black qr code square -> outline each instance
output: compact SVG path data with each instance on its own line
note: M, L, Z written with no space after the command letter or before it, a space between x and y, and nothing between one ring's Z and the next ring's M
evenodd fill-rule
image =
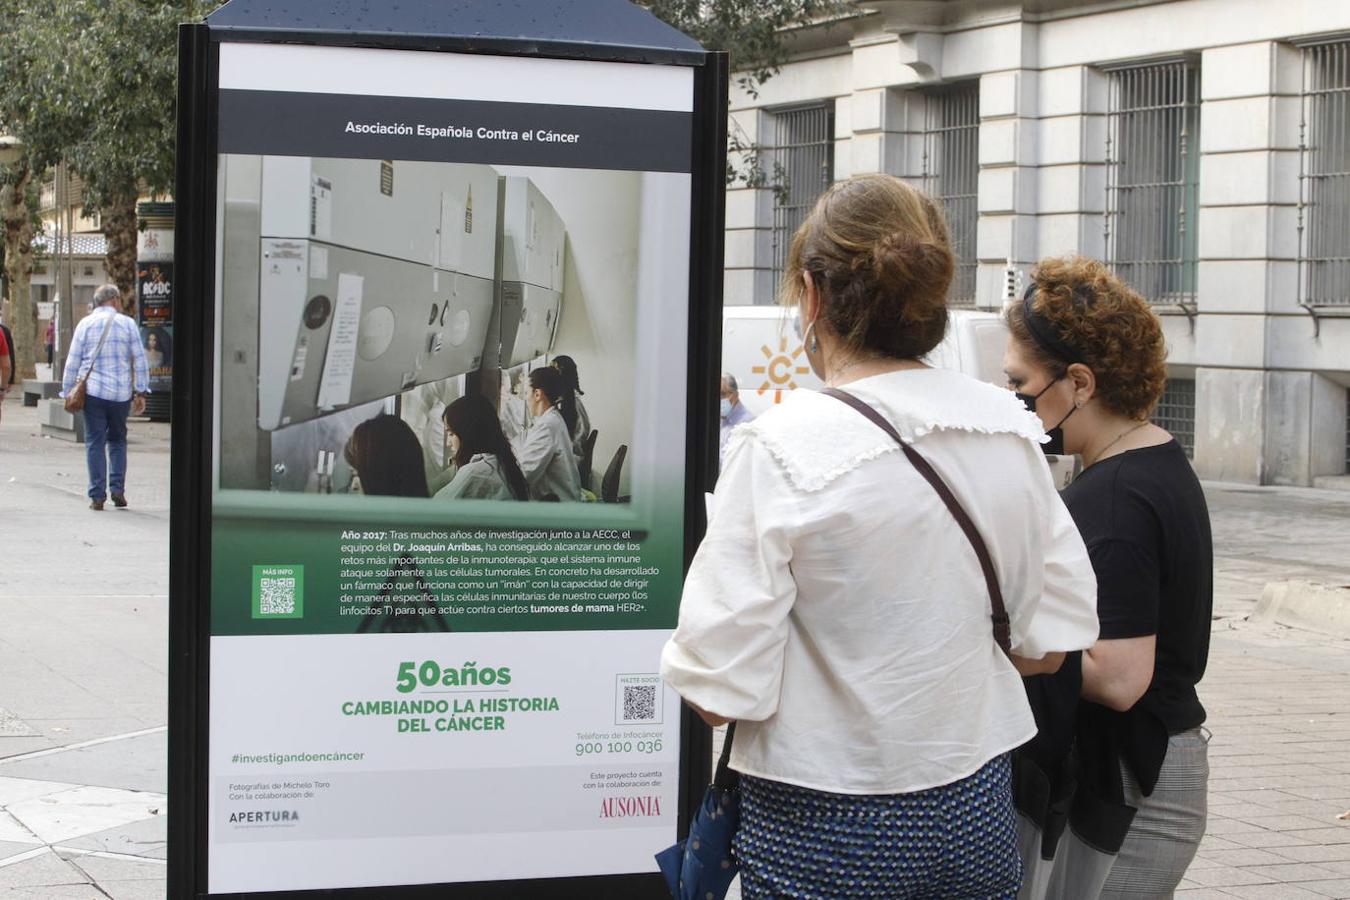
M656 685L625 685L623 689L623 712L622 721L627 722L649 722L656 719Z
M287 615L295 612L296 590L296 579L292 577L264 577L259 580L259 602L260 612L265 615Z

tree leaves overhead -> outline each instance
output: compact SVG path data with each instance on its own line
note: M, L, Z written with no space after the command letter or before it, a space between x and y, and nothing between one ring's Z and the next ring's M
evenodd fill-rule
M141 185L154 192L168 191L173 182L177 27L180 22L199 17L217 4L196 0L0 0L0 126L13 130L29 146L31 166L40 172L63 157L81 177L86 187L85 204L97 208Z
M815 21L830 20L852 10L846 0L637 0L638 5L647 8L652 14L700 41L707 49L729 51L737 84L754 97L759 85L773 76L788 58L783 36L786 29Z
M27 166L15 167L39 175L63 159L81 179L85 208L99 213L108 242L107 268L110 278L130 297L135 286L136 201L142 192L166 193L173 185L178 24L199 18L220 4L207 0L0 0L0 128L22 139L28 150Z

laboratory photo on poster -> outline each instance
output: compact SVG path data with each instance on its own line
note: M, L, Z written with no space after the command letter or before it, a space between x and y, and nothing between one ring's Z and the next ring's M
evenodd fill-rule
M230 287L220 324L228 347L249 343L256 328L256 377L251 345L239 356L226 355L220 487L230 489L432 499L622 504L631 500L639 278L641 228L663 223L642 221L643 196L683 187L681 176L618 171L511 167L431 162L230 155L224 161L226 197L258 184L258 280ZM654 236L661 243L682 238L679 233ZM246 377L229 378L235 367L246 369Z

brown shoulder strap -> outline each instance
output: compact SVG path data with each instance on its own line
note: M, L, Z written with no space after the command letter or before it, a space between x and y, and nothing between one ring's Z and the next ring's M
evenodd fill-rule
M846 403L882 429L900 446L907 458L939 495L970 542L979 560L991 599L993 636L1005 654L1011 656L1010 625L994 565L987 547L976 526L950 489L928 461L904 440L888 420L867 403L854 395L834 388L825 388L822 393Z

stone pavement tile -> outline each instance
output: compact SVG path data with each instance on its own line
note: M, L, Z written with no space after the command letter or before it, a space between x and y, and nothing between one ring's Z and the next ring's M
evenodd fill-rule
M0 775L81 783L143 791L164 792L166 788L167 737L165 731L10 763L0 760Z
M95 718L109 713L107 703L102 699L87 692L68 679L53 674L38 685L26 685L20 694L5 695L4 704L22 718Z
M1334 801L1350 805L1350 787L1343 786L1336 784L1322 784L1320 785L1306 785L1287 788L1283 792L1309 799Z
M1253 824L1250 820L1233 818L1229 818L1225 816L1211 815L1208 820L1206 828L1206 834L1216 836L1227 837L1234 834L1246 832L1253 832L1265 830L1264 826L1257 824Z
M99 886L113 900L163 900L166 896L166 884L163 878L156 880L109 880L99 882Z
M1303 846L1307 846L1308 842L1290 833L1267 831L1247 832L1229 835L1226 839L1247 847L1262 849L1274 849L1282 854L1285 849Z
M33 888L38 887L88 884L88 880L81 871L73 867L48 849L36 857L6 866L0 867L0 888Z
M31 853L35 848L34 844L30 843L21 843L5 841L0 841L0 861L25 853Z
M1188 871L1186 879L1204 887L1223 888L1233 886L1274 883L1276 879L1251 870L1229 866L1219 866L1205 869Z
M1222 804L1217 807L1211 803L1209 807L1211 812L1224 818L1250 822L1256 818L1281 815L1281 812L1263 803L1255 803L1247 802L1234 804Z
M31 845L43 843L27 827L6 812L0 810L0 841L11 843L27 844Z
M1208 832L1202 839L1199 845L1199 851L1207 854L1211 852L1223 850L1228 850L1247 849L1242 845L1234 842L1224 837L1220 837Z
M1271 881L1280 883L1303 882L1334 878L1339 874L1334 871L1313 863L1284 863L1275 865L1257 865L1244 867L1244 871L1265 876Z
M35 736L33 737L0 737L0 761L5 758L45 749L55 746L54 742L45 736Z
M1300 886L1318 893L1325 897L1337 900L1345 900L1350 897L1350 879L1335 879L1300 883Z
M1336 822L1334 816L1328 816L1325 820L1306 816L1282 815L1267 815L1265 816L1251 816L1243 817L1241 821L1272 831L1282 831L1287 832L1328 827ZM1350 829L1347 829L1347 840L1350 840Z
M163 724L163 718L148 719L126 715L87 718L48 718L27 720L29 724L58 746L87 741L140 730Z
M1245 898L1249 900L1326 900L1324 895L1295 884L1264 884L1258 885L1233 886L1224 889L1230 896Z
M41 886L0 889L0 900L107 900L107 894L90 884L80 885Z
M117 853L164 860L167 854L166 835L167 817L161 809L161 814L132 824L62 842L61 847Z
M0 807L6 807L11 804L24 801L70 789L78 785L71 783L44 781L29 779L6 777L0 777Z
M160 794L90 786L80 786L70 790L12 804L6 811L44 841L50 844L107 830L152 817L165 807L165 797Z
M1350 844L1350 827L1343 826L1319 829L1300 830L1292 833L1306 839L1311 843L1334 844Z
M1278 848L1275 852L1294 861L1320 863L1343 862L1350 861L1350 844L1321 844L1309 842L1303 845Z
M1243 848L1238 850L1211 851L1204 854L1207 859L1227 866L1244 867L1259 865L1270 865L1287 864L1291 861L1287 858L1265 850L1248 848ZM1197 868L1193 863L1191 869Z
M1230 900L1234 895L1225 891L1214 888L1204 887L1183 889L1175 892L1174 897L1178 900Z
M1236 790L1217 794L1210 792L1210 805L1212 809L1214 804L1221 800L1225 803L1237 801L1254 804L1263 807L1290 799L1292 795L1282 790L1270 789L1262 789L1258 790Z
M139 862L90 855L65 856L67 861L86 874L91 881L100 886L113 881L126 883L133 882L147 882L152 886L158 888L162 897L166 875L166 867L163 863Z
M1262 805L1276 814L1298 815L1325 821L1336 821L1335 817L1343 811L1343 805L1335 802L1311 800L1300 798L1294 798L1284 801L1271 802Z

